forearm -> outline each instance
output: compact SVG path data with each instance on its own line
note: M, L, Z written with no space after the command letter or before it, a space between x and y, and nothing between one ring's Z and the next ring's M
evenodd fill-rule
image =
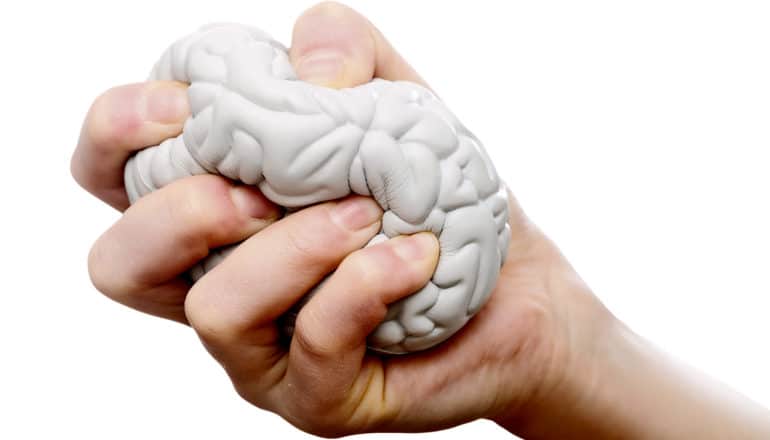
M508 430L529 439L580 438L664 439L766 439L770 438L770 412L719 382L672 359L613 319L593 352L575 362L575 373L548 396L537 402L523 414L514 414L499 423Z

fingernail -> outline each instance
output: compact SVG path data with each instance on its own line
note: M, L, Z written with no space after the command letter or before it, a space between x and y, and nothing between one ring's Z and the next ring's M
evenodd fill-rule
M374 200L367 197L355 196L339 202L332 208L331 215L334 221L345 228L351 230L360 230L374 223L380 219L382 215L382 211Z
M279 211L278 207L270 201L256 188L244 185L232 186L230 191L232 200L237 209L245 215L251 218L264 220L277 218Z
M401 237L393 240L395 246L394 251L400 256L407 261L424 259L431 255L436 250L437 244L435 237L432 233L423 232L414 235Z
M144 102L143 115L145 120L158 123L166 124L179 123L183 122L189 113L189 104L186 89L182 87L174 86L158 86L150 88L145 91L143 102Z
M319 85L324 86L330 86L340 81L343 76L345 68L345 59L342 53L334 50L321 49L304 55L298 62L296 68L296 72L299 79Z

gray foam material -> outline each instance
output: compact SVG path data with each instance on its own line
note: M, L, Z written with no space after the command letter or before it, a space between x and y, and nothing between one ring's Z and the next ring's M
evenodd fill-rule
M135 153L125 166L125 185L131 202L182 177L211 173L258 187L271 201L291 209L356 194L373 197L383 209L382 230L368 245L396 236L424 231L434 232L440 243L440 259L431 280L421 290L389 306L386 318L367 340L371 349L389 353L404 353L422 350L442 342L461 328L484 304L495 285L510 239L506 189L480 142L431 91L413 82L377 80L357 87L339 90L321 87L298 80L289 61L286 48L258 29L236 24L214 24L181 39L166 50L150 75L151 80L176 80L188 83L191 114L181 135ZM217 250L190 272L196 280L221 261L233 247Z

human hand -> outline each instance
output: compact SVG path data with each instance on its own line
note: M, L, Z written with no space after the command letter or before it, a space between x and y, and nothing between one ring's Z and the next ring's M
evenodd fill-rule
M603 397L597 385L609 347L622 346L623 328L590 292L552 242L529 221L512 196L509 204L512 241L496 289L478 315L452 339L432 350L401 357L383 357L366 352L366 337L384 317L387 304L413 292L431 277L439 250L433 236L423 233L360 249L379 229L380 210L372 200L356 196L307 208L279 221L280 210L253 188L236 185L218 176L196 176L179 181L148 195L129 208L121 176L130 153L178 134L188 113L184 84L157 82L115 88L98 99L90 112L71 165L74 178L90 192L125 213L95 244L89 257L89 270L95 286L109 297L142 311L190 324L215 358L223 365L240 394L255 405L276 412L303 430L321 435L332 436L371 431L422 431L439 429L483 417L494 419L513 432L533 437L551 434L598 436L621 432L617 418L601 424ZM356 86L376 77L425 83L368 21L347 7L326 3L309 10L296 23L290 57L301 79L332 87ZM192 287L182 274L215 248L246 240ZM299 314L290 348L282 343L276 320L334 270Z
M577 343L564 336L577 334L563 318L577 296L587 305L595 305L589 293L551 243L526 218L512 198L510 207L513 236L509 257L489 303L467 327L450 342L427 352L404 357L384 358L366 353L365 336L383 319L387 304L415 291L429 279L435 267L439 247L430 233L400 238L359 250L379 229L380 210L372 200L360 196L314 206L276 222L281 211L254 188L236 185L218 176L195 176L173 183L128 206L122 179L123 166L132 152L178 134L189 111L183 83L155 82L114 88L96 100L88 115L72 163L72 174L84 188L125 214L94 245L89 256L89 272L96 287L110 298L147 313L191 324L211 353L223 364L241 395L258 406L277 412L306 431L327 435L376 430L429 430L503 413L510 408L527 406L541 389L561 380L562 364ZM291 58L301 78L330 87L356 86L376 77L425 83L368 21L350 9L334 4L322 4L303 14L295 27ZM275 320L328 274L338 267L299 314L290 350L281 345ZM246 240L223 262L192 287L183 274L212 249Z

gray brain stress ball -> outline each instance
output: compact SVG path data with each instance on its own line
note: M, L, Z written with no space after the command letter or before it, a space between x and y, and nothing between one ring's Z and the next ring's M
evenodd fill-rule
M383 323L369 336L369 347L382 352L403 353L426 349L452 336L480 309L494 287L510 241L506 192L481 144L430 91L418 84L377 79L357 87L337 91L297 80L285 48L260 30L238 24L209 25L171 45L154 68L150 79L188 82L192 116L186 121L182 135L136 153L125 167L125 185L131 202L175 180L192 175L212 173L258 187L271 201L291 209L340 198L352 193L373 197L384 211L381 231L369 244L402 234L431 231L439 238L441 256L431 281L412 295L391 305ZM213 253L191 272L195 280L227 256L228 248Z

